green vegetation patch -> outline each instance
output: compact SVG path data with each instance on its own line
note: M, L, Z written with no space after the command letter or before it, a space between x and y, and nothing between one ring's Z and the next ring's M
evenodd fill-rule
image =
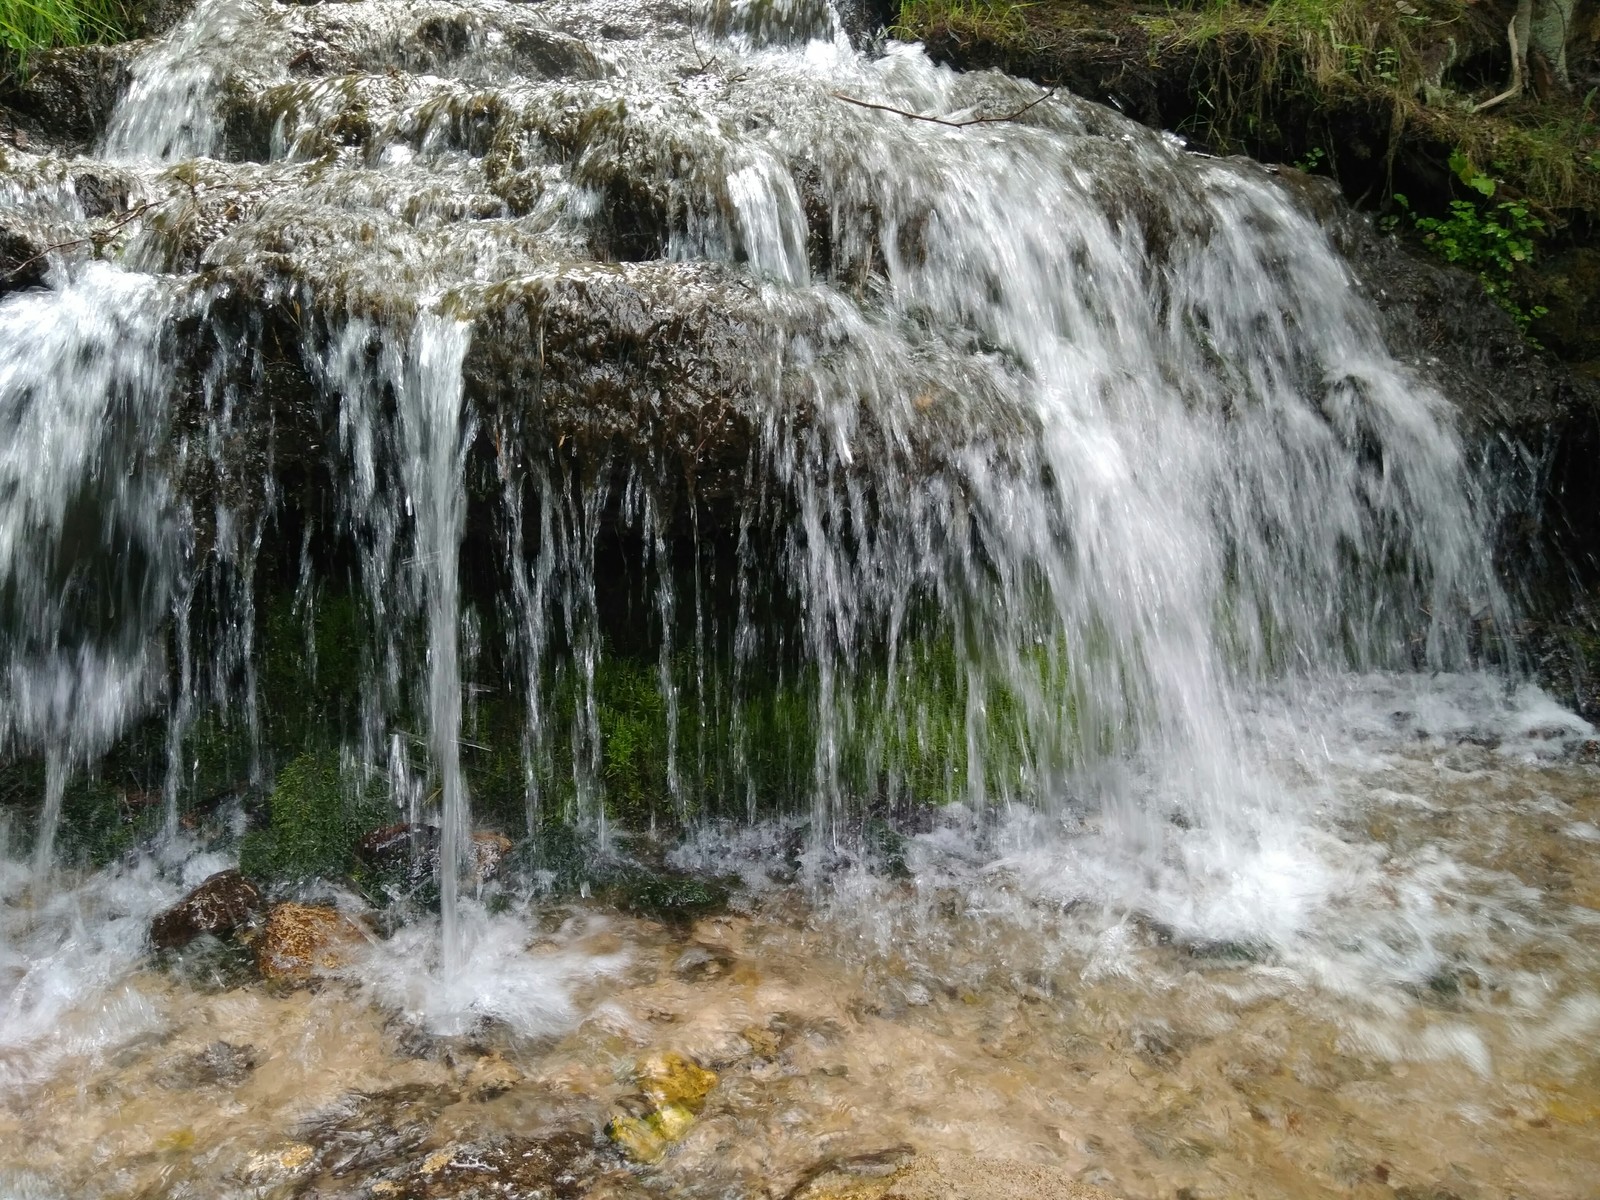
M117 0L0 0L0 49L20 69L25 69L29 55L44 49L120 40L127 36L130 14L128 8Z
M268 827L247 833L240 845L240 869L247 877L271 881L291 881L342 876L352 866L355 843L365 833L384 822L383 806L347 787L337 754L328 751L303 753L279 770L268 802Z

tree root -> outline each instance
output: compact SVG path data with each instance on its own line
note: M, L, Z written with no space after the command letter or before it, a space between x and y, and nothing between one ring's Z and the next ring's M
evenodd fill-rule
M1518 96L1523 92L1525 84L1524 53L1518 42L1517 31L1518 16L1514 16L1508 26L1507 32L1512 64L1512 77L1510 86L1506 91L1475 106L1470 111L1477 114Z

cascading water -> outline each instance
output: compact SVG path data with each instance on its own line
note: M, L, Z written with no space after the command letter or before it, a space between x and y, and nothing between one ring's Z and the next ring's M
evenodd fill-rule
M1190 945L1268 946L1323 982L1433 971L1435 949L1351 951L1324 814L1349 762L1316 745L1312 714L1359 729L1361 697L1470 667L1478 629L1510 620L1491 561L1484 503L1445 396L1386 352L1377 319L1319 224L1265 168L1198 156L1101 108L993 73L953 74L905 44L857 54L822 6L721 6L707 18L667 4L205 1L138 60L96 155L68 160L14 153L8 201L82 229L82 178L117 180L125 201L101 241L59 239L47 285L0 302L0 657L0 737L20 772L42 762L32 903L44 906L68 787L107 790L156 727L167 863L182 862L191 824L225 795L286 822L272 772L334 755L338 837L403 823L418 856L435 840L441 941L424 952L415 927L385 943L368 984L381 1002L460 1032L471 1014L556 1028L574 1019L575 958L536 968L486 912L472 807L535 844L559 826L609 860L634 837L682 835L677 862L718 869L802 826L801 875L898 913L849 863L885 859L885 821L939 826L898 860L940 887L977 861L1060 911L1101 911L1090 979L1130 913ZM41 989L46 920L14 935L1 967L22 997ZM863 946L907 936L900 916L847 913ZM37 1004L25 1007L0 1051L38 1036ZM1001 890L972 904L1031 930ZM141 875L141 904L171 899Z

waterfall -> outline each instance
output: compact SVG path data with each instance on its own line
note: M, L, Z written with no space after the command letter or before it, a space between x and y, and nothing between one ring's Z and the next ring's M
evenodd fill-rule
M162 332L173 299L161 281L94 265L54 287L13 296L0 305L0 422L6 434L0 461L0 742L9 753L36 748L46 757L46 782L35 842L35 873L48 878L68 774L91 764L160 693L167 667L161 635L178 559L171 496L158 465L168 394L160 354Z
M809 825L811 867L854 853L875 814L944 803L1098 813L1105 855L1136 864L1166 861L1173 829L1204 831L1223 866L1296 816L1249 754L1260 689L1308 687L1332 673L1463 667L1476 617L1505 618L1478 494L1448 399L1386 352L1375 314L1314 217L1263 167L1201 157L1098 106L991 72L955 75L907 44L858 54L824 6L719 8L711 21L648 3L608 24L584 3L290 5L205 0L141 56L92 165L123 172L140 200L98 262L62 259L47 286L0 303L0 407L11 435L0 453L0 578L7 751L49 763L35 857L47 869L64 788L142 720L163 721L165 832L198 787L197 730L249 728L249 780L330 739L390 820L438 825L444 963L460 963L460 890L471 878L471 770L523 804L522 829L573 825L610 854L614 834L795 812ZM348 614L354 688L326 699L310 597L329 588ZM305 666L305 715L258 691L284 656ZM471 761L469 728L516 714ZM492 626L481 659L462 650L473 621ZM284 642L290 595L306 644Z

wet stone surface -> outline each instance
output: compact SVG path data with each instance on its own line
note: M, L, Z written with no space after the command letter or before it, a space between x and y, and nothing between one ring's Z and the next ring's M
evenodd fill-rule
M158 950L180 948L203 934L226 936L258 916L264 907L264 899L259 889L236 870L217 873L206 880L176 905L157 916L150 926L150 943Z

